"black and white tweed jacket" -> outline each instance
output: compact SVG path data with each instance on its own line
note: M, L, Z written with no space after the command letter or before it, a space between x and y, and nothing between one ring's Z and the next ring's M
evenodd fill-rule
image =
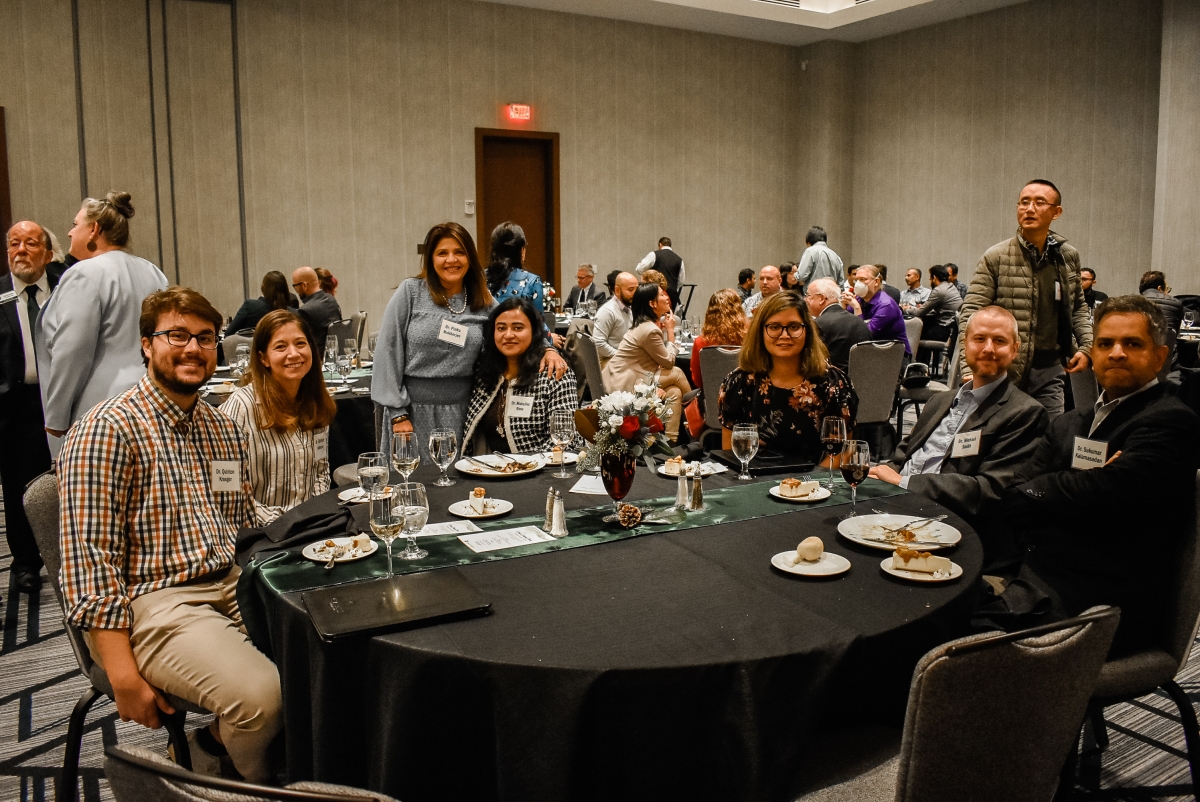
M520 388L509 392L519 396L533 395L533 410L528 418L508 418L506 409L505 431L511 453L528 454L549 450L553 445L549 430L551 413L556 410L576 410L578 406L577 380L573 372L569 369L558 382L541 372L531 388ZM476 432L486 412L504 385L502 376L491 389L476 383L469 401L463 439L463 455L475 455L474 443Z

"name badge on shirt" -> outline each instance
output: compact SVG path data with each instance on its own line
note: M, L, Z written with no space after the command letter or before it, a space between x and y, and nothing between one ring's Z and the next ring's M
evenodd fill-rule
M1074 453L1072 463L1072 469L1086 470L1103 467L1107 458L1107 443L1103 441L1095 441L1076 436L1074 440Z
M211 464L211 488L213 492L241 492L240 462L236 461L226 461L214 460Z
M530 396L510 396L508 400L507 411L507 417L512 418L529 418L532 413L534 398Z
M438 336L439 340L446 342L461 348L465 346L467 338L467 327L453 323L447 320L442 320L441 327Z
M1055 301L1062 301L1062 294L1061 283L1056 281L1055 284Z
M980 451L981 431L976 431L957 433L954 439L951 456L953 458L972 456L978 455Z
M328 429L314 435L314 448L316 461L328 460Z
M0 294L0 305L6 304L17 300L19 296L17 292L13 291L11 291Z

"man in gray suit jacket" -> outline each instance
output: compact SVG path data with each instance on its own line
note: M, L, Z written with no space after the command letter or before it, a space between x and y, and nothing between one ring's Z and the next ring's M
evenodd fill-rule
M965 357L974 377L957 392L947 391L931 397L910 434L902 440L890 462L871 469L870 476L917 492L951 509L979 532L985 546L985 571L1013 565L1018 556L1015 542L991 531L978 516L984 503L998 500L1002 492L1017 481L1019 470L1031 457L1049 422L1044 408L1009 381L1007 371L1020 348L1014 316L1002 307L992 306L983 308L970 319L965 339Z
M318 347L323 353L326 335L330 325L343 319L339 304L334 297L320 289L319 279L313 267L305 266L296 269L292 276L292 285L300 297L301 305L298 312L306 321L311 329Z

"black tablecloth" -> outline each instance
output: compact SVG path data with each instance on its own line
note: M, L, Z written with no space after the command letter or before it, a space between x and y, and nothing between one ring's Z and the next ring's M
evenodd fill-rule
M948 521L964 532L963 544L948 554L965 570L960 581L921 585L886 576L878 566L887 553L851 545L833 532L849 506L797 507L796 513L459 568L493 604L492 616L330 645L318 639L297 593L264 596L271 648L283 681L289 781L312 778L374 788L408 801L480 799L791 799L815 767L805 762L806 751L828 726L851 719L901 723L913 666L928 648L961 634L974 602L982 552L974 533L953 515ZM770 567L770 557L814 533L854 564L848 573L825 581L797 578ZM514 501L513 516L541 513L547 487L568 488L575 480L556 480L546 471L532 478L489 482L489 495ZM434 521L448 520L445 508L480 480L461 477L452 489L433 488L434 471L423 466L413 478L426 482ZM673 495L675 483L639 468L630 499ZM904 495L869 503L883 510L929 514L942 508L918 496ZM569 508L601 505L607 498L565 493ZM705 480L710 488L735 481L727 474Z

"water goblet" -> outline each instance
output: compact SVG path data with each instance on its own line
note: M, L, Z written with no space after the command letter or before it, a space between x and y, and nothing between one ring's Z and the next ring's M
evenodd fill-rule
M571 478L572 474L567 470L565 458L567 445L574 439L576 431L573 410L556 410L551 413L550 426L550 436L555 445L562 449L563 462L559 465L559 470L552 475L556 478Z
M748 465L757 453L759 446L759 437L756 425L752 424L736 424L733 430L731 441L732 451L742 464L741 474L736 478L740 480L750 480L754 478L749 474Z
M336 335L327 335L325 342L325 346L323 360L326 372L333 375L335 369L335 358L338 352L338 339Z
M359 455L358 459L357 474L361 490L365 492L372 498L387 484L390 472L388 468L385 455L381 452L366 452Z
M834 488L834 456L840 453L847 438L847 433L844 419L839 416L828 416L822 419L821 430L821 439L823 450L829 457L829 480L826 486L831 492Z
M393 466L403 477L406 484L411 474L419 466L420 458L415 432L392 433L391 457Z
M404 511L403 522L403 533L407 536L408 541L406 549L398 555L402 560L419 560L429 555L427 551L416 546L416 536L427 523L429 511L429 505L424 485L420 483L406 483L395 487L400 496Z
M336 360L336 371L342 378L344 383L348 385L352 381L347 379L352 371L352 358L347 355L337 355Z
M405 517L405 507L399 499L399 487L394 486L386 489L390 491L371 498L370 505L370 524L373 534L386 543L388 562L387 577L394 577L392 558L392 543L402 531Z
M431 457L440 470L440 476L434 485L444 487L455 485L455 481L448 477L446 471L453 462L457 454L458 443L454 429L440 428L432 431L429 439L428 448Z

